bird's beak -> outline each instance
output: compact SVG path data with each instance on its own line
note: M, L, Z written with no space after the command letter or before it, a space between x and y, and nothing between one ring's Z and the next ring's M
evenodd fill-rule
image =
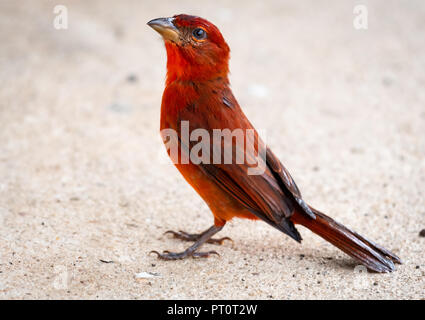
M160 34L164 39L165 40L169 40L175 42L179 41L178 40L180 35L178 30L173 23L174 18L171 17L167 18L160 18L154 19L148 22L147 24Z

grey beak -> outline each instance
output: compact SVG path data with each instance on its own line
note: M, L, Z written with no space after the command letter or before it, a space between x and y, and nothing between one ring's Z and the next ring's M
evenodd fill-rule
M168 40L176 42L179 38L180 34L178 29L177 29L173 23L174 18L170 17L166 18L160 18L154 19L148 22L147 25L148 25L156 31L161 34L161 36L165 39L163 40Z

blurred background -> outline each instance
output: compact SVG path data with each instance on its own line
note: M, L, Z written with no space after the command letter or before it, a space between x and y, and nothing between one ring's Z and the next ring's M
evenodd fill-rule
M279 299L304 298L424 298L425 277L424 238L418 234L425 226L425 24L425 4L422 0L396 1L221 1L130 1L58 1L0 0L0 298L170 298ZM165 77L166 54L160 36L146 25L148 20L181 13L199 15L219 26L231 49L230 76L234 93L253 125L267 133L266 141L293 175L307 202L399 254L405 263L392 275L357 274L355 262L306 230L300 229L305 241L300 245L264 224L241 220L229 223L221 234L235 240L220 247L207 245L221 254L219 258L165 262L147 254L151 250L181 250L188 245L161 235L168 229L198 232L212 223L210 211L169 162L162 158L165 154L159 135L159 112ZM360 4L367 8L367 29L355 29L353 8ZM56 5L65 6L68 16L67 29L55 29L54 22L60 12L53 12Z

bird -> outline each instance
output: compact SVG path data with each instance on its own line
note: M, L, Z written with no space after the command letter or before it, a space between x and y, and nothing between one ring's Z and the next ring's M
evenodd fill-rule
M391 272L395 270L395 263L401 264L402 260L390 251L344 226L306 203L303 199L299 189L289 172L261 138L242 110L231 90L229 79L229 67L230 49L219 29L214 24L203 18L185 14L180 14L169 17L150 20L147 24L161 35L164 42L167 56L165 88L162 97L160 116L160 131L168 153L180 173L206 203L213 214L214 221L211 227L199 234L170 230L166 232L178 239L195 242L182 252L152 251L161 260L173 260L189 258L205 258L218 253L214 251L199 251L204 243L222 244L228 237L216 239L212 237L224 228L226 223L234 218L261 220L299 242L303 239L295 225L305 227L343 251L373 272ZM242 132L243 142L231 136L231 140L219 139L217 143L205 142L197 152L192 152L200 140L192 139L192 134L202 132L214 136L217 131ZM231 147L228 161L223 161L224 154ZM244 157L241 161L236 161L241 152ZM252 173L255 168L260 168L259 172ZM252 146L248 151L248 141ZM172 152L176 146L177 154ZM219 154L216 159L214 151ZM195 153L199 157L192 157Z

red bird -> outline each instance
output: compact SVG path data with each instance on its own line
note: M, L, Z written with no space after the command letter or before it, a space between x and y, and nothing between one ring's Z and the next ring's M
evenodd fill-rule
M179 147L178 157L171 155L170 147L168 151L177 168L186 180L206 202L214 216L214 225L200 234L170 231L176 238L196 242L183 252L177 253L166 251L162 253L155 252L159 258L167 260L182 259L188 257L207 257L216 251L202 252L197 251L203 243L219 243L228 238L212 239L213 235L220 231L228 221L235 217L262 220L299 242L303 240L294 225L301 224L331 243L352 257L358 260L369 269L378 272L389 272L395 270L394 263L401 263L400 259L391 252L351 230L310 206L302 199L300 191L289 173L269 148L262 142L257 133L241 109L230 88L228 77L229 48L218 28L208 21L199 17L181 14L170 18L160 18L149 21L148 25L162 35L167 53L167 78L161 106L161 131L165 143L172 141L164 136L164 132L171 130L176 133L173 144ZM243 151L244 161L236 161L237 152L232 151L230 163L225 161L195 161L191 156L191 150L197 142L184 136L185 124L190 135L197 129L202 129L213 136L215 130L242 130L247 143L231 140L231 147ZM212 144L209 148L202 148L202 159L212 160L216 145ZM248 174L255 158L257 167L264 168L260 174ZM252 142L255 146L253 151L247 148L248 142ZM225 151L226 145L220 140L220 148ZM254 140L248 135L249 131L254 132ZM265 156L256 157L255 151ZM182 161L183 157L190 158L187 162Z

